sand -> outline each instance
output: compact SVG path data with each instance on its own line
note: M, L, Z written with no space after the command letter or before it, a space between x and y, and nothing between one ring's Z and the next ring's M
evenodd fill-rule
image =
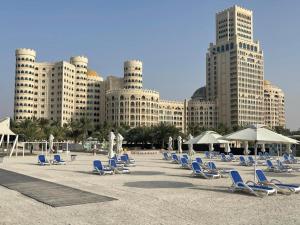
M0 168L6 169L45 180L62 184L83 190L119 199L115 201L53 208L0 185L0 225L26 225L45 224L50 225L70 224L74 225L97 224L101 225L112 224L144 225L149 224L175 225L180 224L228 224L232 225L239 224L300 224L300 194L271 196L260 198L245 194L231 193L228 189L232 182L229 177L212 180L191 177L191 170L180 169L180 166L163 160L161 155L135 155L137 166L129 169L133 172L128 175L111 175L101 176L92 174L92 161L97 158L107 162L107 157L99 155L82 154L78 154L77 160L69 163L64 166L49 166L41 167L36 165L37 157L33 156L6 158ZM215 161L218 167L239 169L244 180L253 180L253 167L240 167L237 162L224 163L217 159ZM289 174L267 173L269 178L276 178L284 182L300 184L300 171Z

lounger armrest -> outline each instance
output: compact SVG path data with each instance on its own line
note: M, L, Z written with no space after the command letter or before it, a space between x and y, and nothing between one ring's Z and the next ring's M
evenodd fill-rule
M265 197L261 195L260 195L247 185L247 182L249 182L248 180L246 183L240 182L235 183L238 185L239 184L243 184L244 187L251 193L258 197Z
M271 179L270 182L276 184L282 184L282 182L276 179Z
M245 182L247 183L246 184L258 185L253 181L249 180Z

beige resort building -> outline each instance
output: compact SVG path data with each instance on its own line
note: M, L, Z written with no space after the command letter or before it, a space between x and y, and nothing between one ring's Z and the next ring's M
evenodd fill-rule
M281 89L264 80L264 65L263 52L258 41L253 40L253 16L251 11L237 6L233 6L216 14L216 44L210 43L206 57L206 86L197 89L189 100L175 101L160 99L159 92L143 88L143 66L140 60L131 60L124 62L124 77L108 76L105 80L95 71L88 68L88 58L81 56L71 57L69 61L61 61L52 63L36 61L36 52L31 49L16 49L16 58L14 116L15 120L38 118L44 118L55 121L59 121L62 125L73 119L87 118L98 124L106 122L119 125L125 124L131 127L144 126L152 126L162 122L174 125L186 133L188 126L199 125L208 128L215 128L221 123L229 127L244 126L253 123L264 123L271 128L278 126L285 127L285 109L284 94Z

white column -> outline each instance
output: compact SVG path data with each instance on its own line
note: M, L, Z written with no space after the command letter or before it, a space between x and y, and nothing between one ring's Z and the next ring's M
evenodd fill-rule
M2 134L0 141L0 148L1 146L4 138L4 134Z
M9 147L10 135L7 135L7 150L9 150Z

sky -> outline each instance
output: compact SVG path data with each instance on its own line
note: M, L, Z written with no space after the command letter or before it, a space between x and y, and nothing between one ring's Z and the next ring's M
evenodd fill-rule
M294 130L300 128L300 87L299 65L300 61L300 1L296 0L254 0L250 1L218 0L143 0L78 1L46 0L33 0L21 1L12 0L1 2L0 15L0 117L13 116L15 48L29 48L37 50L37 61L69 61L70 56L83 55L89 57L89 68L96 70L104 78L110 75L123 76L123 61L130 59L138 59L143 61L143 79L145 88L159 91L161 98L172 100L182 100L190 97L197 88L205 85L205 55L210 42L215 42L215 13L236 4L254 11L254 39L259 41L264 51L265 63L265 78L284 90L286 97L286 109L287 127Z

